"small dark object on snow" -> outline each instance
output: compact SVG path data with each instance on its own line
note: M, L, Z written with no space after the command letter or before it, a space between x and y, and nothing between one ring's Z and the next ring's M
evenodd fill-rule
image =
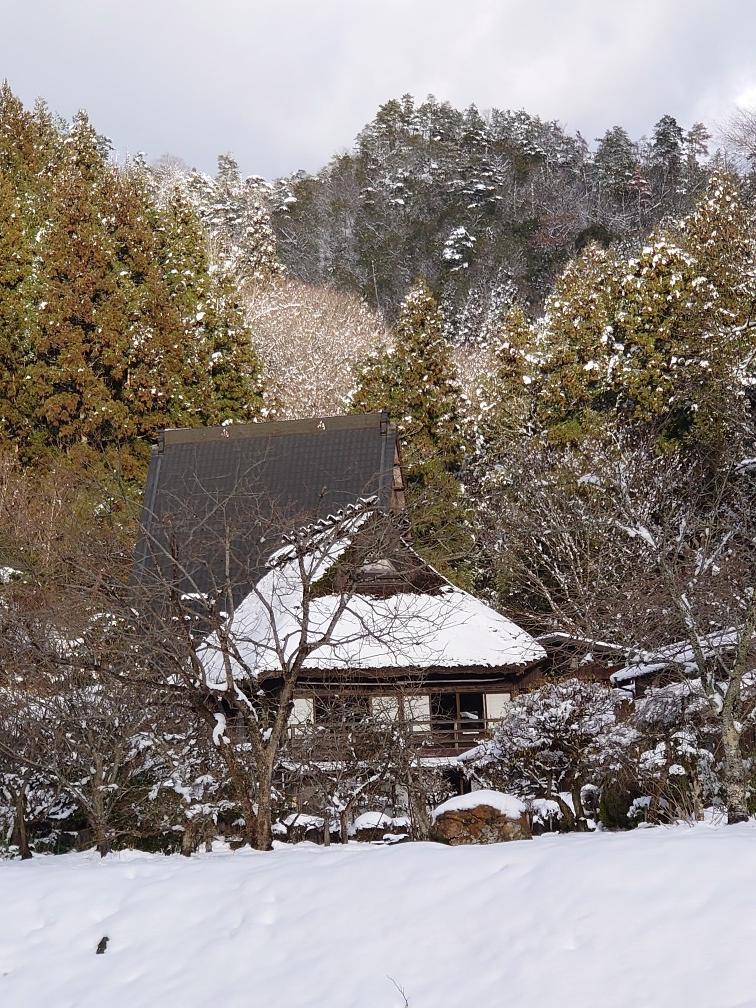
M103 936L100 940L97 946L96 954L104 954L106 950L109 940L109 936Z

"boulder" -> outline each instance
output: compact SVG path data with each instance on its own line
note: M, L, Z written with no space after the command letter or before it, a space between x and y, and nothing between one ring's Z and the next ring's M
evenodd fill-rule
M489 844L531 838L532 834L524 803L514 796L490 790L479 790L469 794L452 798L435 809L432 815L431 839L451 845Z

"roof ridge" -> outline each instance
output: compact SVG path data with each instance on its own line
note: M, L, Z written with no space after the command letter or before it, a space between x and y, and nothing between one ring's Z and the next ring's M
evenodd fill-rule
M377 411L365 414L354 414L330 416L319 416L303 419L246 423L230 423L209 427L183 428L170 428L161 432L160 439L163 445L194 443L214 440L251 438L298 434L310 434L334 430L359 430L377 428L387 434L393 430L387 411Z

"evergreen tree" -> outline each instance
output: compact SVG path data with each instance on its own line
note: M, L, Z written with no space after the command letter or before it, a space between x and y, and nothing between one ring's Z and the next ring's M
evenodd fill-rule
M237 162L228 153L218 156L218 170L214 179L199 172L193 172L186 182L185 189L211 238L215 257L223 267L233 273L239 280L267 284L281 275L283 271L277 253L275 237L266 203L268 194L263 179L242 179Z
M705 187L707 179L707 168L704 163L708 153L708 147L711 135L703 123L697 122L684 134L683 147L683 164L681 182L681 189L689 196L697 197Z
M721 447L708 439L705 445L701 442L700 427L704 414L709 415L714 389L712 374L719 371L717 360L721 353L712 334L720 333L723 317L717 288L701 274L699 263L670 236L660 233L630 265L622 281L614 335L623 349L611 379L617 394L618 416L634 425L646 426L658 434L660 446L699 448L701 457L715 461L713 450ZM716 395L719 432L729 420L721 411L722 395Z
M672 115L664 115L654 126L649 153L651 165L657 176L661 182L673 184L679 179L682 170L685 139L684 131Z
M443 335L444 319L425 282L414 284L402 305L390 349L369 356L361 371L351 403L353 411L362 412L386 409L397 426L402 448L402 460L410 492L422 505L417 509L414 529L419 545L438 562L448 564L450 558L463 559L468 545L464 512L457 475L461 466L464 451L461 416L461 394L456 381L450 349Z
M540 363L537 351L537 336L535 328L520 307L511 309L501 322L499 334L492 347L490 372L485 378L476 394L475 438L479 463L487 470L513 438L520 439L535 432L535 412L539 390L538 378Z
M310 282L327 282L356 291L391 322L414 276L423 275L446 309L451 306L449 324L457 340L456 320L469 291L505 271L517 282L519 297L540 308L567 258L590 240L635 242L663 218L688 211L704 180L703 149L705 134L697 124L686 134L670 115L658 122L650 143L635 143L621 126L612 127L600 138L593 163L583 137L567 135L559 125L521 111L492 110L483 117L473 105L463 112L430 96L422 103L405 97L387 102L359 134L353 151L335 158L313 177L300 172L280 187L272 218L282 261L294 277Z
M122 323L126 308L114 263L114 249L108 225L115 194L114 170L107 164L105 144L83 113L78 113L65 140L65 156L51 194L49 220L41 266L43 306L39 316L39 334L34 363L29 368L30 382L40 401L37 418L46 429L47 442L67 452L83 444L98 448L118 437L126 416L119 392L126 378L127 348Z
M498 340L508 314L519 300L517 286L504 270L492 276L486 275L461 292L450 283L445 287L442 309L446 324L446 335L451 342L463 346L483 349L494 346Z
M228 274L210 263L204 232L190 206L178 199L160 206L153 178L140 161L121 169L109 162L108 145L81 112L69 127L52 121L44 105L27 113L6 86L0 92L0 434L25 462L46 461L59 452L87 461L102 461L139 483L157 429L255 418L263 412L260 368Z
M39 102L32 111L27 111L5 83L0 88L0 438L8 439L21 446L31 444L37 437L35 417L40 404L39 391L30 380L29 367L34 362L38 333L38 316L44 301L41 291L39 266L45 241L51 172L55 162L55 131L47 109Z
M567 266L546 303L543 324L543 360L538 382L537 424L553 441L573 441L595 432L603 424L602 416L610 406L609 378L616 347L613 319L616 302L617 264L611 252L591 243Z
M717 288L719 308L726 312L733 327L742 326L747 322L753 301L756 282L753 272L755 243L753 211L747 207L742 198L735 178L726 172L715 171L709 179L706 191L694 209L682 222L681 241L685 248L698 262L701 274Z
M601 178L607 185L614 196L621 197L628 192L629 186L637 171L638 165L637 149L624 129L620 125L608 130L598 142L594 162Z
M4 223L0 231L0 401L2 412L0 427L6 437L26 437L29 433L29 415L34 409L34 399L30 403L25 371L33 350L34 312L29 280L32 274L32 252L22 198L14 190L9 176L3 171L0 175L0 218Z
M179 347L180 357L170 398L174 409L181 414L185 425L216 424L226 420L250 421L261 415L263 404L261 366L252 345L252 334L247 326L231 280L226 270L211 265L206 238L194 209L179 189L173 189L161 206L162 230L157 252L172 304L177 309L183 334Z
M695 398L694 435L704 443L720 442L727 432L744 428L746 404L743 390L751 384L756 354L756 326L752 317L756 296L756 231L753 210L744 203L734 177L718 170L711 176L706 191L694 210L683 221L680 238L685 250L695 258L698 268L697 287L706 290L703 279L717 294L709 306L705 328L698 333L697 352L702 363L698 370L699 390Z
M737 444L737 432L744 429L743 377L754 350L750 313L755 296L753 223L731 180L720 174L714 176L702 201L674 232L659 232L636 259L632 260L619 286L614 313L614 338L621 351L611 377L620 415L633 423L649 425L659 432L662 444L682 445L708 466L716 466L723 453Z
M684 140L685 160L689 171L699 167L701 162L708 154L708 147L711 135L704 123L698 122L692 125L685 135Z

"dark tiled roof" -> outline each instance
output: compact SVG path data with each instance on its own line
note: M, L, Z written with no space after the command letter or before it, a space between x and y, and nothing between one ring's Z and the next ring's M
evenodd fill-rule
M389 507L396 435L385 414L375 413L366 415L166 431L152 454L145 492L142 538L137 551L137 578L144 584L168 579L182 591L214 593L214 587L225 582L226 569L238 601L259 578L280 534L287 529L333 514L365 497L377 496L381 506Z

